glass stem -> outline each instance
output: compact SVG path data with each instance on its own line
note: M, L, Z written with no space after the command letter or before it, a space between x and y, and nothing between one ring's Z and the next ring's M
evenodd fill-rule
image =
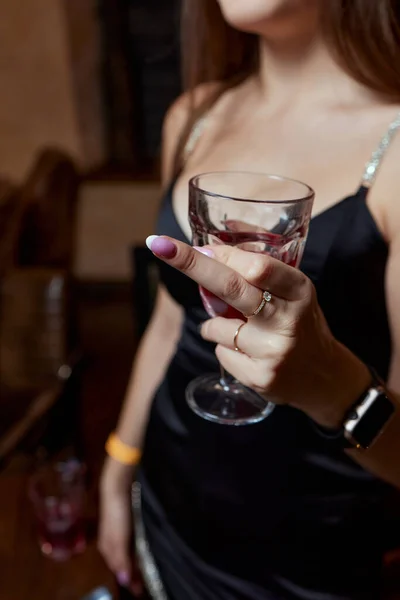
M225 390L229 389L229 386L227 381L226 380L226 374L225 370L222 366L221 363L219 366L220 370L220 383L221 387Z

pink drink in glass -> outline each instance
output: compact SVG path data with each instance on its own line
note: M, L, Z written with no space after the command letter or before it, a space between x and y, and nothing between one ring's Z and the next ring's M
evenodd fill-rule
M289 237L268 232L252 231L216 231L212 235L206 234L206 243L210 244L221 243L232 246L236 246L247 251L270 255L291 266L297 267L300 261L306 235L306 231L297 231ZM205 309L210 317L221 316L225 318L238 319L245 319L244 315L239 311L230 306L226 312L220 315L213 310L212 305L209 300L215 298L214 294L203 287L199 286L200 295Z
M42 469L31 479L30 494L35 513L39 545L43 554L57 561L64 561L76 554L80 553L86 548L86 538L84 512L84 500L85 496L84 481L84 468L78 461L72 461L50 465Z
M191 228L193 245L198 247L223 244L237 247L251 253L268 255L293 267L298 267L304 247L311 215L314 193L308 185L278 175L227 171L206 173L195 176L189 181L189 220ZM205 373L192 380L187 387L186 396L190 408L202 418L224 425L246 425L259 422L270 415L274 407L274 401L248 388L227 374L220 364L220 373ZM207 290L199 289L206 310L211 317L220 314L225 317L244 319L243 315L233 308L227 308ZM266 280L259 286L270 291Z

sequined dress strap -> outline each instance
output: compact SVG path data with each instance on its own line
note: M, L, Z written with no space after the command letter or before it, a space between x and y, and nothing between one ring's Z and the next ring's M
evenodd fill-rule
M395 135L400 128L400 111L391 123L385 134L382 138L379 145L373 153L369 161L366 163L364 173L362 179L362 186L366 188L371 188L375 180L383 158Z
M376 149L372 154L370 160L366 163L361 183L363 187L371 188L377 176L383 158L386 152L400 127L400 112L398 112L395 118L391 123L388 129L385 133ZM207 124L208 112L196 121L189 135L183 151L183 159L185 163L195 149L196 145L205 129Z
M183 163L185 163L193 152L195 148L197 143L201 136L205 128L207 123L208 113L205 113L195 122L191 130L185 145L182 153Z

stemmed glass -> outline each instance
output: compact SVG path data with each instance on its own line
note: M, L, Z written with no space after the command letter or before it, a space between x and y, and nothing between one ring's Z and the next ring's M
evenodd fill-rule
M189 218L194 246L221 244L236 246L246 251L267 254L297 268L301 260L310 223L314 192L308 185L288 178L274 175L246 172L210 172L193 177L189 183ZM268 416L274 408L273 402L265 399L233 378L221 366L220 373L205 374L195 379L188 385L186 394L188 403L195 413L208 420L227 425L243 425L259 422ZM212 317L216 316L209 301L211 292L200 287L200 294L207 313ZM243 314L230 307L223 317L246 319Z

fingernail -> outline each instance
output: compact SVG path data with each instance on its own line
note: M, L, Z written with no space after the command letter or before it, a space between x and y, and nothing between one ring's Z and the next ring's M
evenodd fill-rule
M126 572L118 572L116 575L117 580L119 584L123 587L125 587L129 586L130 582L130 577L128 573Z
M177 251L177 247L172 241L167 238L160 236L154 235L150 235L146 240L146 244L149 249L155 254L160 257L168 259L172 258L176 255Z
M194 246L193 248L198 251L207 256L211 258L214 257L214 253L211 249L202 247Z
M205 308L207 312L210 316L222 316L228 311L229 305L219 298L207 290L200 288L200 294Z
M215 314L215 316L221 316L225 314L227 312L228 308L228 304L218 298L214 296L207 299L208 309L210 314Z

